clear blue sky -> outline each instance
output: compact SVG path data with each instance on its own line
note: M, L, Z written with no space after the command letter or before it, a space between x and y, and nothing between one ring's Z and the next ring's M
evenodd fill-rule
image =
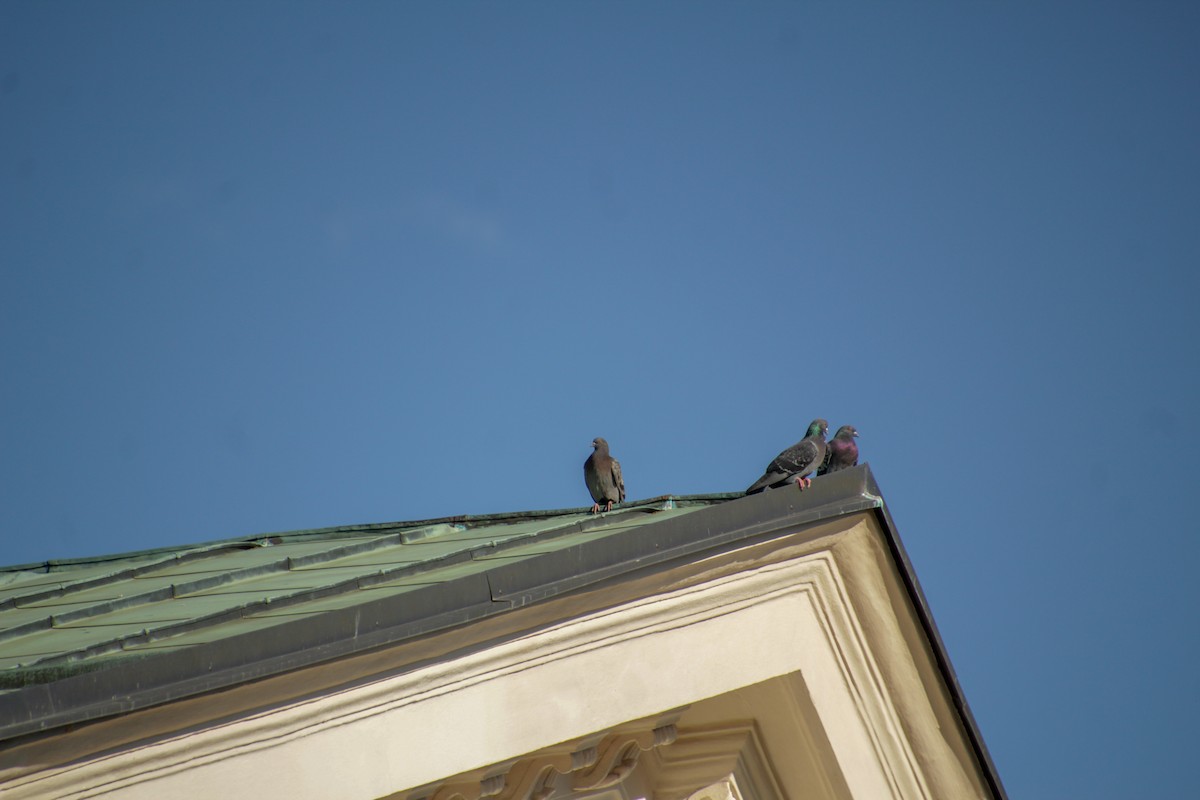
M609 438L633 498L742 489L818 415L857 426L999 772L1014 798L1193 797L1200 546L1195 514L1200 277L1200 5L1192 3L574 3L6 2L0 4L0 561L9 564L320 526L586 504L581 465L595 435Z

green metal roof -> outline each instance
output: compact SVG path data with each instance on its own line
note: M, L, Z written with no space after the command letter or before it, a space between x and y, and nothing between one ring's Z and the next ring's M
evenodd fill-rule
M103 667L115 658L146 656L193 647L385 598L402 599L417 588L452 581L598 539L648 522L665 520L739 495L722 494L658 498L626 504L611 513L594 516L582 508L353 526L304 531L112 556L0 567L0 692Z

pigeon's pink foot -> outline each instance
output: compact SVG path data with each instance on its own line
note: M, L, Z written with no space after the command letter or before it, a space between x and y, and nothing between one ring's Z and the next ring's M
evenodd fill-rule
M599 512L599 505L598 503L594 503L591 509L590 513L594 514Z
M605 512L610 512L613 504L612 501L608 501L606 505Z

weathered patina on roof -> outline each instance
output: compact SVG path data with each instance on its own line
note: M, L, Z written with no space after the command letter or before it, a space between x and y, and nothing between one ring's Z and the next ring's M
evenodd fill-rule
M9 690L103 667L114 658L142 657L266 628L385 597L403 595L418 587L484 572L498 563L519 561L658 519L666 519L737 495L704 495L687 497L662 497L629 503L606 515L590 516L584 508L471 516L307 530L87 559L60 560L0 569L0 688Z

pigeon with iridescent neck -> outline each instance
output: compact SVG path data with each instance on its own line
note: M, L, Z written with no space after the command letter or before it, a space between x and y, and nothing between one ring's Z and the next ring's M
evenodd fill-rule
M818 418L811 423L805 438L780 453L768 466L763 475L746 490L746 494L752 494L783 485L794 480L801 491L811 484L811 479L806 477L820 466L824 460L827 446L825 439L828 429L828 424L826 420Z
M829 440L824 461L817 471L818 476L839 471L857 465L859 456L858 447L854 439L860 435L853 425L843 425L838 429L833 438Z

